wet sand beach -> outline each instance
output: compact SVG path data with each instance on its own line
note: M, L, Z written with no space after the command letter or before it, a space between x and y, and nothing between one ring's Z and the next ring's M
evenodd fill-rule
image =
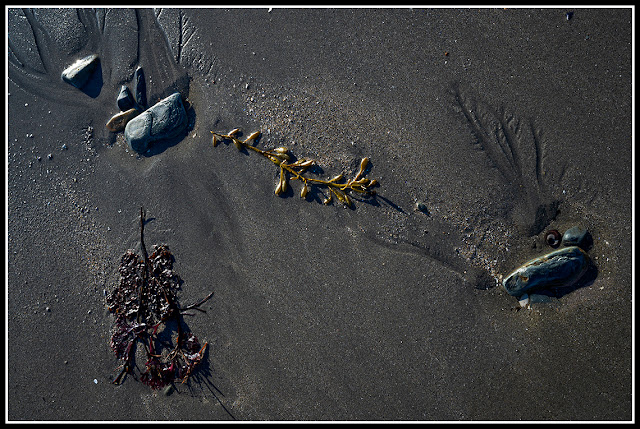
M631 421L632 415L632 12L630 8L457 9L383 8L109 9L24 9L6 8L8 21L7 278L7 421L235 420L249 421ZM173 268L183 281L178 297L185 305L214 294L185 324L208 348L194 375L168 396L129 376L119 386L112 383L120 365L109 344L114 322L104 297L118 285L120 257L129 249L140 252L140 207L146 211L145 246L167 244L176 259ZM500 285L503 278L524 262L553 250L544 241L545 230L565 231L578 224L591 233L590 272L577 286L556 293L551 302L524 308ZM177 91L184 98L189 122L180 137L156 143L141 155L130 150L122 132L112 133L104 126L119 110L115 100L122 85L131 87L137 66L144 68L149 106ZM244 137L261 130L258 148L286 147L296 157L316 160L310 178L354 177L364 156L370 160L365 177L379 181L375 197L352 195L353 205L347 208L319 185L300 199L301 181L291 179L285 193L274 195L280 176L278 166L253 151L239 151L228 141L213 146L211 131L225 133L240 127ZM59 74L74 61L94 53L101 59L90 90L80 90L62 81Z

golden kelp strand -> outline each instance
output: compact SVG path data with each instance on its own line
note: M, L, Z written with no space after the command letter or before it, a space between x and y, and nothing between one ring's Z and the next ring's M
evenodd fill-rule
M244 140L239 139L240 129L236 128L226 134L211 131L213 136L212 141L214 148L219 142L230 141L240 150L245 149L253 151L268 159L280 168L279 180L274 192L277 196L287 192L289 179L303 181L303 186L300 193L301 198L306 198L310 186L317 186L327 188L329 192L322 202L329 205L333 200L333 196L347 207L352 207L353 203L347 192L355 192L367 196L373 196L377 194L373 188L379 186L378 181L365 178L366 170L369 164L369 159L365 157L361 160L359 169L355 177L343 183L345 176L341 173L328 180L320 179L304 176L308 169L315 165L315 161L304 158L290 163L292 156L288 148L282 146L269 150L263 150L256 147L251 144L261 136L260 131L252 133Z

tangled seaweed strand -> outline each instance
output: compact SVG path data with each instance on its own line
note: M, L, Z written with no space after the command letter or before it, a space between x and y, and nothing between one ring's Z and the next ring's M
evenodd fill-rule
M329 195L322 201L326 205L331 204L333 196L347 207L352 207L353 203L347 192L352 192L366 196L374 196L377 192L373 189L380 184L375 180L371 180L364 177L369 162L369 158L363 158L358 172L354 178L343 184L344 176L341 174L329 180L325 180L307 177L303 174L310 168L316 164L314 160L302 159L289 163L293 159L288 149L284 147L279 147L272 150L262 150L250 144L260 137L260 132L254 132L243 141L236 137L241 131L237 128L226 134L217 133L212 131L213 137L212 141L214 148L220 141L231 141L240 151L244 148L251 150L267 158L280 168L280 177L275 192L277 196L287 191L289 178L302 181L303 185L300 195L304 199L309 191L309 187L314 185L325 187L329 190Z
M114 331L109 344L122 364L120 372L113 381L114 385L122 383L127 374L132 374L135 366L134 359L137 342L143 344L147 359L144 372L140 376L140 380L154 389L158 389L177 381L186 382L198 364L202 361L208 343L201 345L196 336L183 328L182 317L190 309L206 312L198 307L204 303L214 294L212 293L199 302L183 308L178 303L176 292L180 287L181 279L173 270L173 256L166 245L154 246L152 254L148 256L144 240L145 213L141 207L140 218L140 236L142 252L142 257L129 250L122 256L119 268L120 278L119 284L106 298L109 311L115 315ZM177 331L175 345L171 350L158 338L162 325L166 326L173 321Z

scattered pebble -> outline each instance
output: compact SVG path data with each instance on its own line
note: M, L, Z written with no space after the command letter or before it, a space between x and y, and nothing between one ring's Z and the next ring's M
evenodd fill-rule
M416 210L417 210L427 215L428 217L430 214L430 213L427 206L422 201L421 203L420 201L416 203Z
M144 72L142 67L138 67L135 72L135 98L137 102L143 109L146 108L147 103L146 96L146 85L144 76Z
M578 246L582 247L586 243L587 239L588 231L585 229L578 226L574 226L566 231L565 232L562 238L562 244L565 246Z
M122 85L120 92L117 98L117 103L118 107L122 112L126 112L127 110L131 109L135 106L135 102L131 93L129 89L126 85Z
M99 61L98 55L90 55L77 61L62 72L61 79L79 89L83 87L89 79L96 67Z

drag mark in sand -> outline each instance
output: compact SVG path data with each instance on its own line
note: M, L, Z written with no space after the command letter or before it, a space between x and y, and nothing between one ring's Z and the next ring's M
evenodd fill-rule
M9 78L26 91L62 104L70 104L92 106L99 96L103 83L102 79L125 79L128 73L129 63L137 62L137 31L124 31L125 21L130 19L135 13L131 10L109 11L109 12L84 8L74 9L50 9L10 8L8 15L8 27L9 53L8 60ZM96 77L89 90L84 91L89 97L79 97L77 91L62 82L61 71L75 60L88 54L99 54L100 60L97 70Z
M543 149L541 134L531 121L522 120L502 108L495 109L467 94L459 84L452 89L456 108L462 113L476 139L476 147L483 152L492 165L502 177L514 196L511 216L516 226L529 236L538 235L555 218L558 212L559 201L551 197L544 180L545 175Z
M377 243L409 253L421 254L460 274L465 281L480 289L488 288L499 284L502 277L500 263L505 259L513 240L521 241L526 237L534 237L542 233L556 218L560 201L552 197L545 182L549 175L545 168L544 146L541 133L530 120L519 118L502 108L496 109L481 101L461 85L455 84L452 91L454 110L461 115L475 138L474 147L480 151L504 184L508 210L503 217L484 207L479 207L477 213L463 217L456 213L439 214L437 209L432 212L422 201L417 207L418 215L398 213L402 228L395 239L389 239L378 233L370 233L368 237Z
M181 9L169 8L155 8L154 12L157 23L162 30L165 36L174 58L175 62L185 67L191 67L206 76L215 71L214 66L217 60L214 56L213 59L194 43L198 38L198 29L192 22L189 16Z
M344 182L344 175L340 174L329 180L325 180L307 177L303 174L316 165L314 160L303 159L294 160L293 156L287 148L281 147L265 151L250 144L260 138L261 132L254 132L244 140L239 139L240 130L236 128L226 134L217 133L212 131L213 136L212 140L214 148L219 142L230 141L241 151L251 150L270 160L279 167L280 173L279 181L275 190L275 195L282 195L288 192L288 179L299 180L304 184L300 194L301 199L307 197L310 187L319 186L328 189L329 193L323 200L323 204L327 205L331 203L334 196L339 201L347 207L353 208L353 203L348 193L352 192L367 197L373 197L377 194L373 188L379 186L378 180L364 178L369 164L369 159L365 157L361 161L359 170L353 179Z
M108 107L103 101L103 87L109 91L125 82L130 82L137 64L144 63L153 79L154 85L150 90L152 95L166 96L185 83L186 73L181 66L187 53L190 64L196 64L200 70L211 71L213 62L197 57L188 43L189 37L178 40L181 52L178 63L171 50L177 47L170 36L177 28L182 34L186 31L182 24L186 18L180 20L181 26L169 19L173 12L169 11L157 17L151 9L107 8L8 8L8 77L21 88L37 96L65 105L87 107L94 115L107 113ZM77 60L93 54L97 55L100 60L90 84L83 88L84 96L78 93L77 89L63 82L61 72Z

